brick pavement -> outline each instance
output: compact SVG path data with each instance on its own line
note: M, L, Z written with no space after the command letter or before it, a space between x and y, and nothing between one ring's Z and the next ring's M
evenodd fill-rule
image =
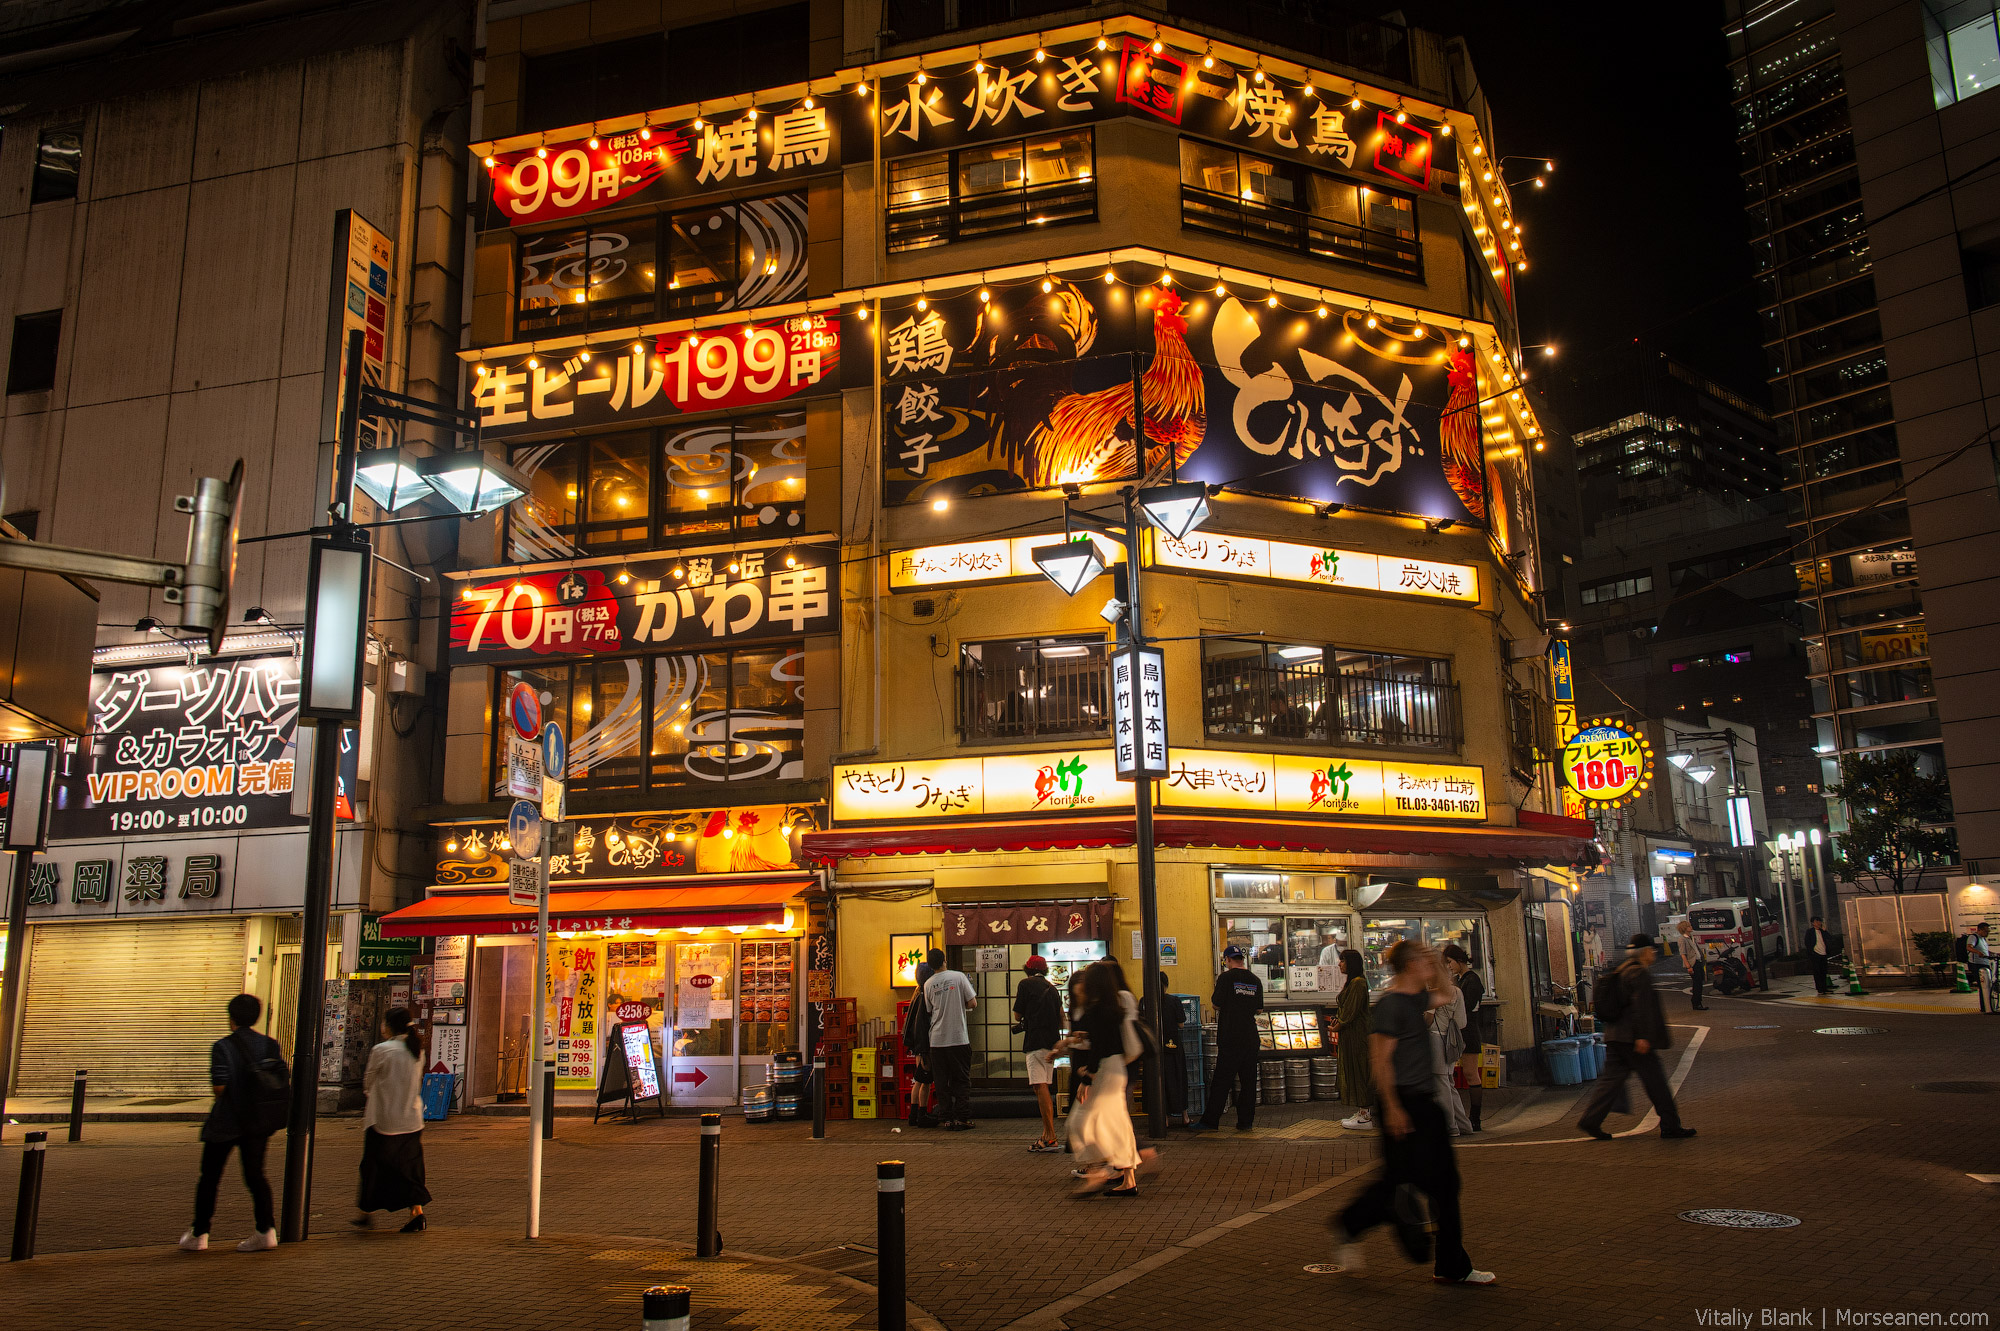
M1111 1274L1134 1276L1060 1315L1074 1329L1340 1320L1359 1327L1474 1319L1482 1326L1692 1325L1699 1300L1949 1311L1993 1306L1984 1284L2000 1187L1972 1183L1966 1172L2000 1172L1990 1121L2000 1097L1918 1091L1917 1082L1999 1079L2000 1026L1918 1014L1868 1014L1890 1036L1816 1037L1825 1013L1777 1004L1714 999L1708 1039L1682 1093L1695 1141L1567 1142L1569 1117L1463 1151L1470 1250L1505 1283L1485 1291L1435 1288L1377 1237L1364 1277L1306 1276L1301 1267L1329 1255L1324 1217L1354 1191L1375 1153L1367 1136L1218 1135L1173 1143L1137 1202L1067 1198L1067 1157L1027 1155L1028 1122L986 1124L973 1134L891 1133L886 1123L833 1123L829 1142L813 1143L804 1124L726 1126L722 1176L725 1258L753 1252L872 1281L873 1162L893 1154L909 1161L909 1298L950 1331L1057 1325L1038 1313ZM423 1237L349 1233L342 1222L360 1141L352 1121L329 1123L321 1135L314 1243L274 1254L185 1257L167 1247L183 1228L195 1157L191 1124L94 1125L84 1145L51 1147L38 1261L0 1270L0 1305L44 1314L38 1325L112 1325L198 1324L625 1328L636 1318L636 1292L691 1239L696 1130L689 1120L594 1126L564 1120L549 1151L543 1242L518 1239L524 1200L525 1124L473 1118L428 1130L434 1228ZM778 1267L747 1293L748 1325L871 1326L873 1301L832 1276ZM1800 1216L1798 1229L1754 1233L1692 1226L1673 1217L1691 1206L1751 1206ZM221 1260L233 1300L241 1271L286 1269L292 1277L253 1276L259 1321L230 1322L211 1306ZM247 1231L247 1200L233 1178L223 1187L217 1242ZM1273 1129L1307 1116L1289 1109L1262 1116ZM697 1329L725 1324L719 1308L696 1318ZM0 1178L12 1179L12 1142L0 1157Z

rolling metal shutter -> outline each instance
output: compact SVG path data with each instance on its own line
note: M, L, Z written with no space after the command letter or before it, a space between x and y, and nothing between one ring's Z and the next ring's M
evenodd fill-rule
M228 1031L226 1004L242 990L245 968L244 921L238 918L35 926L29 942L16 1090L23 1094L68 1094L76 1068L88 1068L91 1093L206 1095L209 1046Z

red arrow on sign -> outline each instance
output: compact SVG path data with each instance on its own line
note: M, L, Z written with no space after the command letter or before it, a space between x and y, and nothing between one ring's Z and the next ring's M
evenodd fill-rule
M698 1068L691 1071L676 1071L673 1078L676 1083L691 1083L692 1087L697 1089L709 1079L705 1071Z

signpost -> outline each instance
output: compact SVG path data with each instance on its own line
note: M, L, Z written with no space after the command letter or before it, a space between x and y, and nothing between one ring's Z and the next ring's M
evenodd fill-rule
M524 860L532 854L536 864L536 908L534 985L536 996L533 1026L537 1032L530 1099L530 1188L527 1238L538 1238L545 1117L553 1108L546 1101L550 1071L550 1028L547 1005L548 929L548 893L550 861L555 829L544 824L560 821L563 803L563 775L566 771L566 743L559 723L550 721L540 731L541 750L538 759L552 757L552 761L541 761L541 822L535 823L533 852L524 851L524 843L515 839L516 851ZM535 818L536 808L523 797L510 812L510 837L517 822L524 827ZM523 732L530 729L524 709L515 709L514 726ZM538 695L531 719L539 722L541 714Z

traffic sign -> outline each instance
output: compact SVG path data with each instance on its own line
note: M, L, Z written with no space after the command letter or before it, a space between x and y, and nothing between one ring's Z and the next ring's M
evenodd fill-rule
M540 910L541 900L539 862L530 860L514 860L509 862L509 904Z
M550 822L561 822L565 816L565 781L567 769L567 749L565 737L560 725L552 721L544 725L541 735L542 776L541 795L541 817Z
M539 692L530 684L524 681L516 684L509 694L509 717L517 734L522 738L531 742L537 738L542 724L542 706Z
M541 853L542 825L540 811L536 805L525 800L517 800L511 807L508 823L508 836L517 857L523 859L534 859Z

